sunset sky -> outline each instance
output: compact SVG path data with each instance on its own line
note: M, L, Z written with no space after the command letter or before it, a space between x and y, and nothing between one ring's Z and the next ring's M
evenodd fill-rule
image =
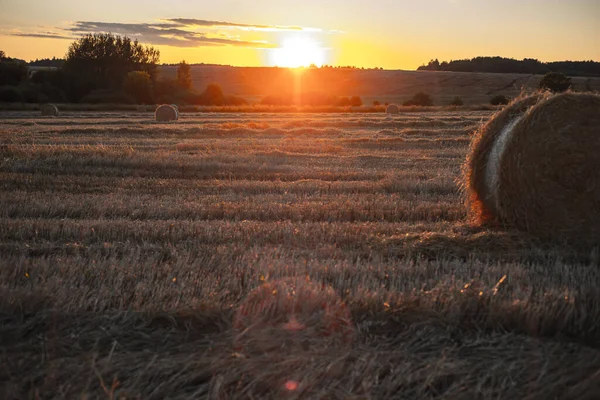
M517 58L537 58L543 61L566 60L600 60L600 1L596 0L349 0L259 0L255 1L213 0L128 1L120 0L86 1L78 0L0 0L0 48L10 56L27 60L50 57L63 57L71 41L85 33L110 32L138 38L142 43L154 45L161 50L161 62L174 63L184 59L192 63L200 62L249 66L272 65L293 66L307 63L377 67L389 69L413 69L433 58L444 60L496 55Z

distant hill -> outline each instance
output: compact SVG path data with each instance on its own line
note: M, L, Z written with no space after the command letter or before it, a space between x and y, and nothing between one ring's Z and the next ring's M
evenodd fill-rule
M600 77L600 62L590 61L564 61L545 63L535 59L528 59L518 60L510 58L496 57L477 57L472 59L454 60L447 62L446 61L440 62L436 59L431 61L426 65L420 66L417 70L426 71L472 72L509 73L544 74L550 72L561 72L571 76L596 77Z
M366 105L377 99L381 102L400 103L410 98L416 93L422 91L431 95L436 105L448 104L456 95L462 97L466 104L474 104L489 103L491 97L500 94L510 97L518 96L522 88L531 90L536 89L543 75L524 74L472 73L432 71L372 70L348 69L306 69L299 73L284 68L254 67L206 66L191 66L193 87L200 92L210 83L218 83L225 93L241 96L251 101L257 101L266 96L292 93L299 88L303 92L317 92L340 96L361 96ZM600 91L600 78L592 77L573 77L574 89ZM161 66L158 71L162 77L176 78L176 66Z

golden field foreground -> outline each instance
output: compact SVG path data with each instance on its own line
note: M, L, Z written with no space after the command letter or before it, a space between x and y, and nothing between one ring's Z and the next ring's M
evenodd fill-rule
M16 398L278 398L366 399L370 398L593 399L600 395L600 255L597 249L553 248L517 232L486 229L469 225L459 182L472 131L491 116L489 111L440 111L387 117L383 114L186 114L175 124L155 124L150 113L68 113L51 120L26 112L0 113L0 398Z

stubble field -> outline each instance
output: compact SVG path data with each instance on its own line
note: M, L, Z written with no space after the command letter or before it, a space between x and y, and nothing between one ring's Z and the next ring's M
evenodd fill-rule
M391 118L381 114L185 114L177 124L155 124L150 113L68 113L56 119L44 119L27 112L0 114L0 398L287 398L360 399L371 398L594 399L600 394L600 261L598 250L551 246L514 231L473 226L469 221L460 190L461 169L474 129L492 115L486 111L407 113ZM286 314L282 303L300 301Z

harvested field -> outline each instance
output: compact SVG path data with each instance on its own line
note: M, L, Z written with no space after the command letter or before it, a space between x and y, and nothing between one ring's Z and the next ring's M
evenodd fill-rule
M600 396L600 254L598 249L550 246L518 232L472 227L458 183L473 131L490 117L489 111L403 113L399 114L183 114L177 123L159 124L145 113L61 113L58 118L45 119L32 112L0 113L0 398L182 398L473 399L592 399ZM300 286L305 308L297 315L277 315L296 306L261 303L256 296L289 289L289 280ZM260 303L278 323L260 329L243 318L261 319Z

